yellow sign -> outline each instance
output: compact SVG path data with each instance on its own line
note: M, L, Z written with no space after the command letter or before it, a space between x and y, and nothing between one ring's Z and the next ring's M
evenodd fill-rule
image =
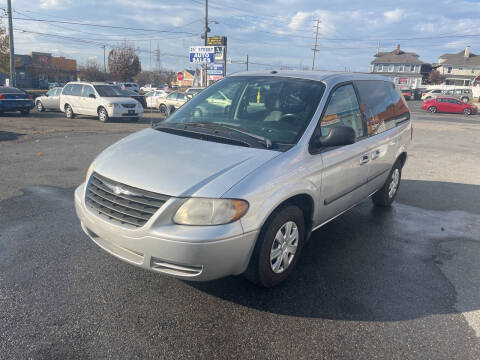
M214 36L212 37L208 37L207 41L207 45L210 46L220 46L225 45L225 37L219 36Z

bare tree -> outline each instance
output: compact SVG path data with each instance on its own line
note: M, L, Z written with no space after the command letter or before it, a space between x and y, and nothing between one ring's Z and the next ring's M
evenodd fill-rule
M78 74L82 80L87 81L105 81L109 79L109 74L105 73L102 66L94 59L89 59L83 64L79 68Z
M433 70L429 73L428 78L428 83L431 84L442 84L445 80L446 77L443 75L437 70Z
M166 84L170 85L175 78L175 72L169 70L165 70L161 70L153 71L143 71L134 77L135 81L141 86L148 84L156 84L158 85L162 84Z
M2 19L0 19L0 71L9 74L9 52L10 54L9 47L9 37L7 33L6 29L2 22Z
M126 43L122 44L122 45L112 49L109 53L108 58L108 64L112 77L117 80L125 81L139 74L141 70L141 66L139 58L136 53L134 48Z

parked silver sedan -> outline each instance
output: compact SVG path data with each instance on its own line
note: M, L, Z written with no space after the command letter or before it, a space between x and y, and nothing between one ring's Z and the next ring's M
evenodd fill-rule
M131 135L108 148L95 159L87 172L86 179L75 191L76 211L84 231L101 248L127 262L157 272L189 280L210 280L244 273L251 281L266 287L277 285L287 278L297 263L305 243L312 232L370 196L376 206L387 207L393 203L398 190L411 136L410 112L401 94L389 78L368 74L272 71L268 72L236 74L212 85L187 102L163 122Z
M35 103L36 109L41 112L48 110L55 110L59 111L60 109L59 104L60 106L60 95L62 91L63 87L56 87L50 89L46 94L36 98Z

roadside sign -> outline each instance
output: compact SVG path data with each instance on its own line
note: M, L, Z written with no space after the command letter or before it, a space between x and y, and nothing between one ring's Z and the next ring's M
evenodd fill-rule
M223 75L207 75L208 80L211 81L217 81L222 79L223 77Z
M191 46L190 49L190 62L193 63L212 63L214 62L215 54L215 47L211 46Z
M177 75L177 79L178 81L182 81L184 79L184 75L183 72L178 72Z
M209 63L211 64L207 64L207 75L223 75L224 73L224 64L222 63Z
M208 37L207 40L207 44L210 46L225 46L227 43L227 38L223 36L214 36L212 37Z

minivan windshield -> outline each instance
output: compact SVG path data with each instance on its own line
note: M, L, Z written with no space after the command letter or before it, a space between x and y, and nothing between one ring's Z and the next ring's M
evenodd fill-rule
M292 146L297 143L313 116L325 90L325 86L322 82L302 79L272 76L236 76L226 78L205 89L175 112L162 124L169 125L181 124L202 127L217 133L223 130L233 132L238 136L248 136L258 139L262 139L271 148L284 149Z
M101 97L128 97L130 96L117 86L113 85L106 85L101 84L103 85L94 85L95 88L98 93Z

